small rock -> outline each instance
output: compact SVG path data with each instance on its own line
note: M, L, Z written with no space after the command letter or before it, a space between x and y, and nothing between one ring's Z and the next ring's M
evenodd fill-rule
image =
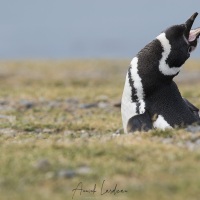
M13 110L13 106L14 107L9 101L4 100L0 100L0 110L2 110L6 111L4 110L8 111Z
M105 102L99 102L98 105L98 107L103 109L107 107L108 107L109 104Z
M86 166L83 166L79 167L76 171L77 174L82 175L87 175L92 173L92 171L90 167Z
M200 146L200 139L197 139L195 142L196 145Z
M87 109L95 107L99 106L98 105L97 103L92 103L88 104L81 104L80 103L79 108L83 109Z
M39 134L40 132L41 134L42 130L41 128L36 128L34 131L34 132Z
M9 105L9 102L6 100L0 100L0 105Z
M192 142L196 142L199 138L200 140L200 134L191 134L190 137L190 141Z
M89 137L89 133L84 130L81 130L81 138L88 138Z
M15 116L1 115L0 114L0 119L7 119L10 123L11 121L11 123L16 121L16 117Z
M31 101L27 100L20 100L20 105L28 109L32 108L34 105L35 104Z
M173 140L173 138L164 138L160 141L162 141L162 143L167 144L172 144Z
M65 136L69 136L73 134L73 132L69 130L65 130L67 131L63 131L65 132L63 133Z
M187 141L186 144L185 144L188 149L192 151L193 150L195 149L195 144L190 141Z
M76 99L74 98L70 98L65 101L69 104L74 104L75 105L79 103L80 102Z
M0 119L8 119L9 117L10 116L4 115L0 115Z
M37 161L36 162L34 165L34 166L36 169L44 171L49 169L50 165L51 167L49 160L44 158L45 159L41 159Z
M43 128L43 133L53 133L55 131L52 129L45 128L44 130Z
M58 177L63 178L73 178L76 174L77 173L73 170L61 169L63 170L58 171Z
M51 108L55 108L60 106L60 102L55 100L56 101L51 101L48 103L48 107Z
M191 125L187 127L186 130L186 131L194 133L200 132L200 126L195 126Z
M15 137L16 134L16 130L9 128L3 128L5 129L0 129L0 134L9 136L10 137Z

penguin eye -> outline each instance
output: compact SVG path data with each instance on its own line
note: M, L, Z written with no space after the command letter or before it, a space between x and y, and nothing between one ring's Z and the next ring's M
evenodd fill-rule
M192 52L192 48L193 47L189 46L188 51L188 53L191 53Z

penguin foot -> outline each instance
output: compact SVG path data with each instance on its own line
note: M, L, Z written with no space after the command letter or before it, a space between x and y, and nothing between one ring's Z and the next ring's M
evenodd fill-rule
M152 121L148 113L146 112L144 113L139 115L133 116L133 117L129 119L128 123L127 128L128 133L138 131L147 131L153 128Z

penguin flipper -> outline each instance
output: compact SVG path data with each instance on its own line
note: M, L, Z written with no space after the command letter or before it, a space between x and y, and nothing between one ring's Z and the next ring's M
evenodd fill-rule
M152 121L150 116L146 111L145 113L134 116L130 118L127 125L127 129L128 133L136 131L147 131L153 128Z
M194 114L194 115L200 119L199 113L199 109L187 100L188 99L183 98L183 100L184 100L186 104L189 108Z

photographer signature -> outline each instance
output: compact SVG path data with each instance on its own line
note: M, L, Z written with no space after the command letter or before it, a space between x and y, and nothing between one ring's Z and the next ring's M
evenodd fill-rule
M73 195L72 194L72 199L74 198L76 193L80 193L78 194L81 195L84 193L95 195L95 193L97 194L104 195L109 194L116 195L120 193L126 193L129 191L122 189L118 189L118 185L116 183L115 187L111 188L112 189L105 188L105 181L104 179L101 185L101 188L99 188L99 191L96 184L95 183L93 187L89 189L85 189L83 186L83 182L79 182L77 186L75 187L77 188L72 189Z

